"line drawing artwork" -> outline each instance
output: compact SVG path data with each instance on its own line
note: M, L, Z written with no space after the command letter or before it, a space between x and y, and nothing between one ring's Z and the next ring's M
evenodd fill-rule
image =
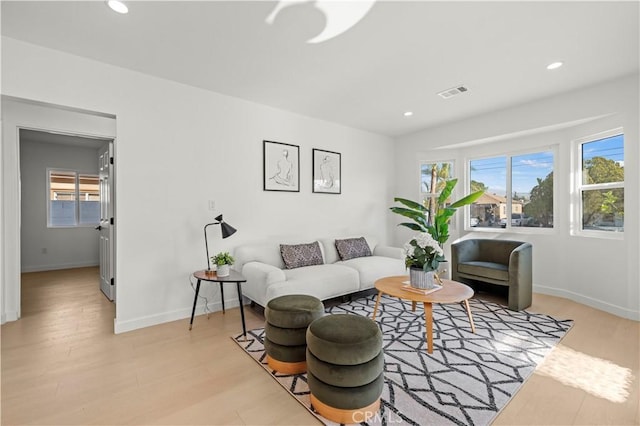
M329 189L333 188L335 183L334 178L335 174L334 169L334 165L331 158L328 156L324 156L320 165L320 185L325 188Z
M317 149L313 149L313 192L321 193L341 194L341 154L336 152L326 151Z
M263 164L264 168L263 183L263 189L266 191L280 191L299 192L299 147L295 145L269 141L264 140L263 143Z
M277 161L275 174L270 178L277 184L292 187L295 183L293 179L293 164L289 158L288 149L282 150L282 154L281 158Z

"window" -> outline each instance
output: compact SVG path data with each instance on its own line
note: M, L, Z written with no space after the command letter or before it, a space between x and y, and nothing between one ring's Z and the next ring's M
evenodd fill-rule
M48 211L48 227L55 227L93 226L98 224L100 220L99 176L95 175L79 173L75 171L61 170L48 170L48 189L47 193Z
M506 185L507 157L495 157L473 160L470 163L470 193L481 190L486 192L477 201L470 205L470 226L474 227L489 228L506 227L506 222L507 218L506 211L507 202L506 195Z
M579 197L581 224L581 230L588 231L623 232L624 228L624 135L618 131L597 139L590 138L579 142L579 161L580 167L577 192Z
M553 228L553 223L554 202L553 177L554 157L553 152L548 151L516 156L511 157L512 208L511 226Z
M421 181L421 197L425 206L431 211L436 206L437 198L444 187L447 180L453 178L453 162L441 162L439 163L423 163L420 165Z
M552 228L554 203L553 181L554 153L549 151L518 155L484 158L470 161L470 192L482 190L486 193L470 206L469 224L473 227L482 228L533 228Z

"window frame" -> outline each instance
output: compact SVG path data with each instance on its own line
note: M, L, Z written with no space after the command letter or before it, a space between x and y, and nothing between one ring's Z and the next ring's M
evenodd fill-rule
M465 192L470 191L471 177L471 161L499 157L506 157L506 180L505 184L506 190L506 206L507 220L506 227L470 227L470 205L464 206L464 230L472 232L486 232L493 233L497 232L502 233L507 232L519 234L553 234L557 232L557 203L558 185L557 172L558 162L559 144L542 145L526 149L503 152L495 152L491 154L469 157L465 159ZM553 156L553 166L552 171L554 176L553 183L553 226L545 228L543 227L515 227L511 226L512 210L513 186L512 179L512 158L541 152L551 152Z
M99 174L95 172L85 172L73 169L53 167L48 167L46 170L46 190L45 194L46 200L46 226L48 229L81 228L93 228L100 224L100 219L94 223L80 223L80 176L85 175L97 178L99 183ZM50 196L51 192L51 174L56 172L74 175L75 188L74 191L75 198L74 219L74 224L70 225L56 225L51 223L51 200ZM98 190L100 190L100 186L98 183Z
M623 126L615 128L578 138L574 140L572 146L574 153L572 156L572 175L574 179L572 186L574 195L571 208L573 212L572 217L571 235L575 236L593 238L620 240L624 239L624 229L620 232L601 230L583 229L583 210L582 195L584 191L593 190L616 189L625 189L625 179L621 182L611 182L596 184L583 184L583 146L588 143L593 142L612 137L622 135L625 141L625 135ZM623 160L624 158L624 143L623 141Z

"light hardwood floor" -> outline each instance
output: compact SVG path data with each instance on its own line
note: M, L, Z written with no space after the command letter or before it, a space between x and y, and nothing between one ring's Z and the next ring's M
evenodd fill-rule
M229 337L240 332L239 309L197 317L190 333L187 319L117 335L113 334L114 307L99 291L96 267L69 270L23 274L22 279L22 319L1 327L2 358L1 417L3 425L40 424L287 424L319 424L315 418L235 345ZM640 323L622 319L564 299L536 294L530 311L576 320L575 324L556 350L527 382L497 418L493 424L640 424L639 395L639 351ZM263 316L251 309L246 309L247 328L263 326ZM628 373L634 375L630 382L624 383Z

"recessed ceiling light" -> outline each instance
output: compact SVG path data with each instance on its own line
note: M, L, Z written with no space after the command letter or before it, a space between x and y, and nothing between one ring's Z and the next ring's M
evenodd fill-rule
M562 65L563 67L563 62L555 62L553 63L552 63L547 66L547 70L553 70L561 67Z
M121 14L125 14L128 13L128 7L122 2L118 0L109 0L108 2L107 0L107 5L114 11Z
M408 111L403 114L405 115L403 116L408 117L413 115L413 112L409 111Z

